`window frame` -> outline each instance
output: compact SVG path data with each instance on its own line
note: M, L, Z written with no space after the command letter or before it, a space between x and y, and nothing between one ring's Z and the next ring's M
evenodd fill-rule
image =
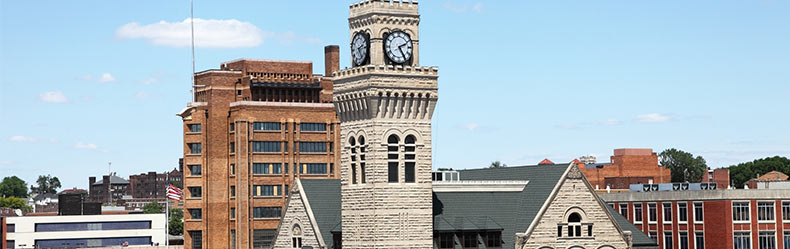
M189 214L189 220L194 221L198 221L202 220L202 209L200 208L187 208L187 210ZM200 217L198 218L194 218L194 214L193 211L197 211Z
M190 152L186 155L201 155L202 153L202 143L187 143L187 148L189 151ZM195 153L195 151L196 150L199 152ZM192 147L195 146L197 147Z
M690 241L688 235L688 231L678 231L678 241L679 245L678 248L681 249L689 249L690 247ZM684 244L684 240L685 238L685 242Z
M778 242L777 239L776 235L776 231L758 231L758 249L777 249Z
M734 231L732 237L733 235L733 249L751 249L751 232L749 231ZM739 240L741 240L742 244L746 246L744 247L737 247ZM742 240L746 239L743 242Z
M202 165L198 164L191 164L186 166L189 169L190 177L201 177L202 175ZM193 167L197 167L198 169L198 171L196 175Z
M662 219L663 223L670 223L670 225L673 221L673 206L674 206L672 202L662 202ZM667 214L667 210L669 214L668 216ZM668 205L668 209L667 207Z
M790 223L790 201L781 201L781 206L782 210L781 215L782 213L782 219L783 223Z
M252 218L255 220L276 219L280 219L283 215L283 211L281 206L261 206L257 207L253 207L252 210ZM266 211L270 211L273 210L279 210L279 215L275 217L273 216L266 216L263 214L265 214L269 213ZM255 215L258 214L263 215L259 217Z
M694 236L695 234L694 239L695 249L704 249L705 245L705 242L704 231L695 231ZM700 239L701 237L701 240ZM701 242L701 245L700 243Z
M633 215L633 223L636 224L642 224L644 220L643 213L643 207L642 203L633 203L633 210L634 208ZM637 206L638 208L638 213L637 210ZM636 219L639 218L638 220Z
M648 224L657 224L658 220L657 216L658 206L657 208L657 203L648 203Z
M252 141L252 146L251 150L253 154L279 154L284 152L283 147L287 147L287 141L285 142L285 146L283 145L283 141ZM276 144L277 146L277 151L267 151L268 146L266 145L272 146ZM256 148L260 148L260 151L256 151Z
M700 223L704 222L704 202L693 202L693 208L694 222L696 223ZM698 203L701 210L698 214L697 207ZM699 213L700 220L697 219Z
M188 133L193 134L198 134L202 132L202 124L200 123L190 123L186 125L188 126L187 127ZM194 127L197 127L196 131L192 128Z
M688 203L686 202L678 202L676 203L678 212L677 213L677 217L678 223L683 224L687 224L688 222ZM682 210L681 208L682 205Z
M757 201L757 219L758 223L775 223L776 219L775 214L776 209L775 208L776 206L774 201ZM763 214L764 215L770 215L770 219L762 219ZM767 204L770 206L765 206L763 205ZM763 209L771 209L769 210L761 210Z
M751 206L751 202L749 201L743 202L739 202L733 201L731 204L732 211L733 215L732 219L733 223L750 223L751 221L750 214ZM741 209L745 208L745 212L742 210L736 212L736 208ZM745 204L745 207L741 205ZM745 216L742 214L745 213ZM735 206L738 205L738 207Z
M619 203L618 206L619 210L617 211L624 217L628 217L628 208L629 204L627 203ZM623 211L625 211L625 214L623 214ZM625 205L625 209L624 207Z
M664 231L663 238L664 249L673 249L674 245L674 243L672 231ZM669 242L668 244L667 240L668 238Z
M188 186L187 189L189 192L189 199L202 199L202 186ZM194 191L193 191L195 188L199 190L198 192L197 190L197 196L196 196Z

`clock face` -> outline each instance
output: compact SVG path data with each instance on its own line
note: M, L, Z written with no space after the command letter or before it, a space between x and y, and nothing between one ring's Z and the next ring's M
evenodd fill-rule
M368 41L365 35L361 31L354 36L351 46L352 55L355 66L362 65L365 61L367 56L368 50Z
M413 49L413 45L409 35L401 31L396 31L389 34L386 38L384 46L386 54L391 61L395 63L400 64L404 63L410 59L412 55Z

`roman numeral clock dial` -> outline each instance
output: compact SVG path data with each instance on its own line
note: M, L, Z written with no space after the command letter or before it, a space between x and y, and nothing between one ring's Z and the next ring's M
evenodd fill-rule
M401 31L396 31L389 34L386 39L384 45L385 51L389 59L393 62L397 64L402 64L406 62L411 58L413 50L413 45L409 35Z
M355 35L351 45L351 48L353 60L355 66L359 66L364 64L366 60L368 51L368 40L366 36L361 32L360 32Z

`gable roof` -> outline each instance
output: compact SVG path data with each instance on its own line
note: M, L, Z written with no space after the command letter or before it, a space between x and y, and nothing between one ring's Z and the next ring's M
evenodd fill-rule
M540 165L553 164L555 163L550 160L546 158L544 159L540 162L537 164Z
M129 181L115 175L111 175L110 178L110 184L129 184ZM101 185L103 184L103 180L100 180L96 182L92 185Z
M751 181L781 181L788 180L789 176L781 172L777 171L774 170L766 173L758 177L751 179Z
M336 226L340 232L341 212L341 188L340 179L300 179L303 193L309 201L314 217L316 221L322 237L327 246L331 247L333 243L332 229Z

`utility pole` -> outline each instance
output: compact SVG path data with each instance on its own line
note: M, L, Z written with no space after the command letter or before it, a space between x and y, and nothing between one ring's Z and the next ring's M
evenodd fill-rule
M106 183L108 186L108 205L111 205L112 203L112 190L111 179L112 175L111 166L111 161L108 161L108 182Z

